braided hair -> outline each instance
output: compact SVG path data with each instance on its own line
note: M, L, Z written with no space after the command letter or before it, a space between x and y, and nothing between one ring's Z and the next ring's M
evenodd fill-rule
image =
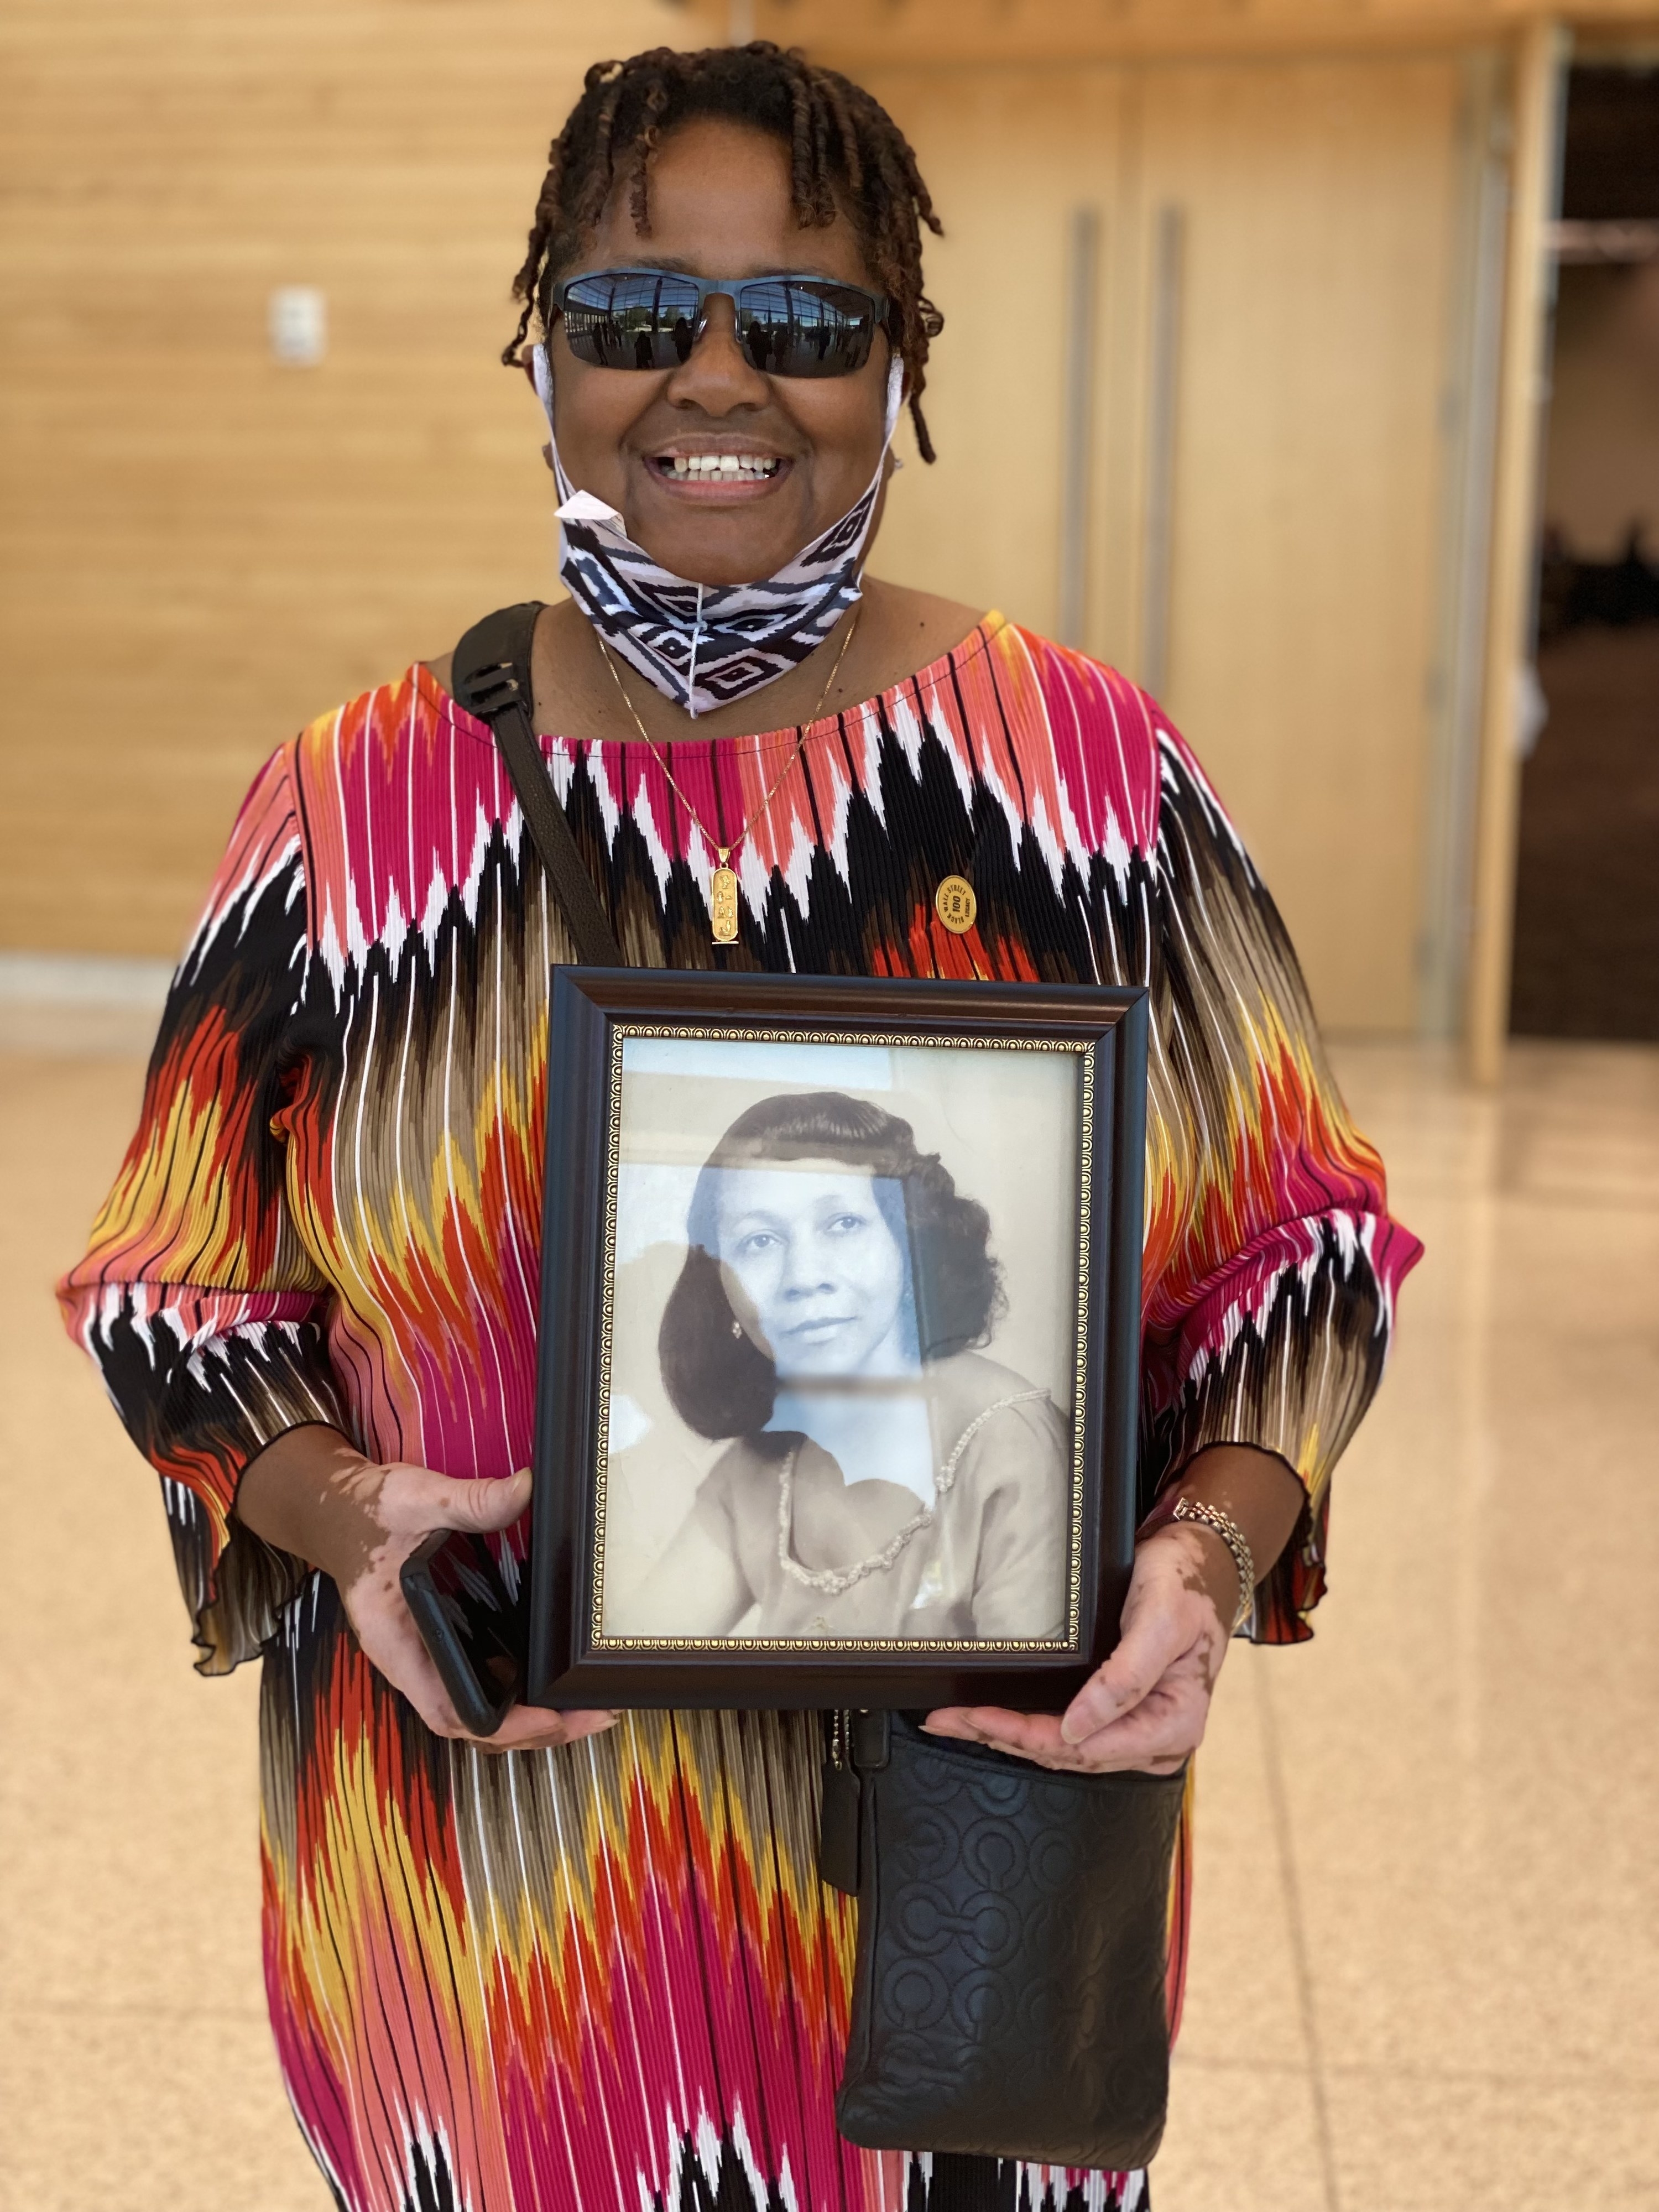
M876 99L843 76L763 40L744 45L688 52L664 47L588 68L583 92L552 146L524 259L512 288L523 309L502 362L516 367L533 318L548 327L553 287L601 217L619 176L627 176L630 211L639 233L649 235L649 165L665 135L696 117L715 117L738 122L776 137L790 149L793 213L801 227L828 227L844 211L854 223L878 284L890 299L889 336L904 366L919 452L926 462L936 457L920 406L929 344L944 319L922 290L921 228L943 234L908 140Z

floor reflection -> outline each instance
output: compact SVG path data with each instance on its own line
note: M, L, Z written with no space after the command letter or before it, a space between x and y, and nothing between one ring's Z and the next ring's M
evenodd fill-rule
M1154 2179L1158 2212L1496 2212L1554 2202L1620 2212L1659 2205L1659 1050L1521 1044L1500 1097L1464 1091L1449 1057L1405 1048L1350 1047L1338 1056L1350 1103L1389 1160L1397 1208L1430 1249L1405 1291L1400 1346L1382 1398L1338 1479L1331 1594L1309 1647L1232 1656L1200 1771L1198 1907L1190 1998L1169 2136ZM0 2107L8 2116L3 2212L323 2212L327 2198L292 2130L268 2044L258 1978L252 1678L196 1681L151 1485L115 1428L94 1376L58 1334L47 1287L79 1243L131 1127L143 1070L119 1025L58 1032L39 1014L0 1055L7 1235L0 1431L15 1572L0 1618L0 1726L8 1751L0 1811L7 2003L0 2017Z

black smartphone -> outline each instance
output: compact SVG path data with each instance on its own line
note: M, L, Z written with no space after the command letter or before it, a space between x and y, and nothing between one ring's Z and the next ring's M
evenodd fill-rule
M509 1592L488 1541L477 1534L441 1530L432 1533L404 1563L399 1579L412 1616L460 1719L473 1735L486 1738L498 1730L522 1687L526 1645L522 1583L518 1595Z

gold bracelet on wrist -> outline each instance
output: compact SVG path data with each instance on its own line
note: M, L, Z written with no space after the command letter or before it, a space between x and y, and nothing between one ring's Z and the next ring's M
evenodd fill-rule
M1177 1499L1172 1517L1175 1522L1185 1522L1206 1527L1223 1540L1231 1554L1240 1583L1240 1603L1230 1632L1235 1633L1254 1609L1256 1579L1252 1550L1240 1527L1227 1513L1206 1503L1194 1501L1183 1496Z

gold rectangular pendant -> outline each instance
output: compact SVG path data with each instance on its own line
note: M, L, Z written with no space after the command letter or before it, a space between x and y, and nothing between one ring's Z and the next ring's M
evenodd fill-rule
M736 943L738 935L738 879L736 873L728 866L721 865L714 871L710 884L709 905L713 941L718 944Z

